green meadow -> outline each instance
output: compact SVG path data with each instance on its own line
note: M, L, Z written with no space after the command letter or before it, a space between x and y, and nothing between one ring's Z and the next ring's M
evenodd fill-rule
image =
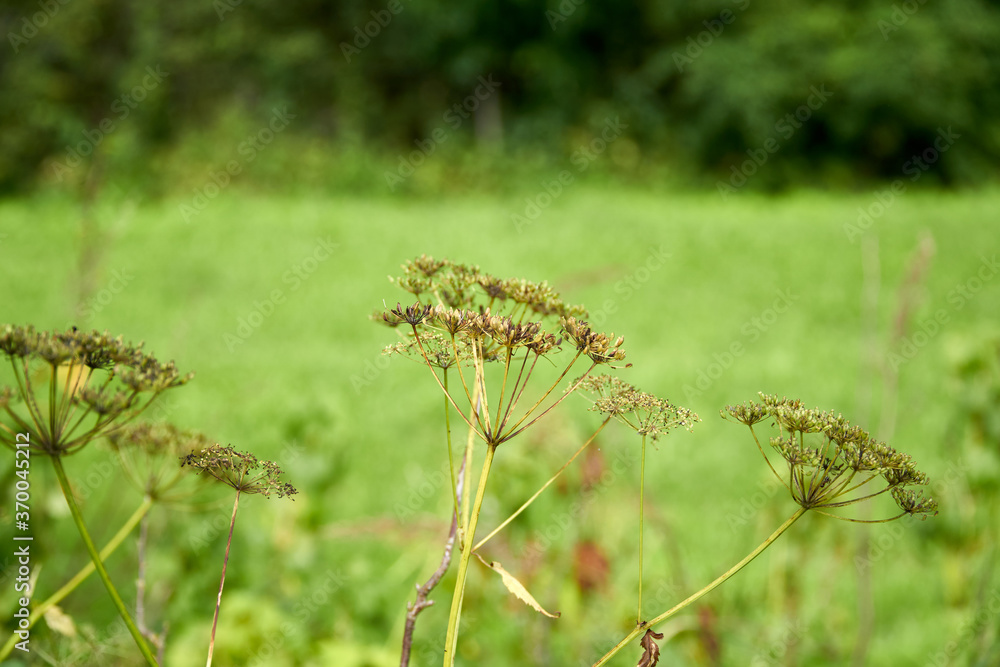
M408 602L440 562L451 511L441 392L422 365L381 353L398 335L371 316L413 298L390 282L403 262L425 253L477 265L494 275L550 282L568 302L586 305L595 329L624 336L629 367L614 372L632 384L699 413L702 422L664 437L646 454L644 608L653 617L700 588L749 552L797 508L770 472L743 426L720 418L719 409L769 392L840 413L915 459L941 509L933 519L865 525L808 515L736 577L663 626L661 665L849 665L859 652L872 665L1000 665L1000 573L997 544L1000 509L1000 236L1000 192L911 191L882 204L873 191L848 195L804 190L781 196L667 192L579 182L528 218L525 199L539 193L401 198L225 190L192 217L181 210L191 200L106 198L89 203L42 194L0 201L0 323L108 330L197 375L188 385L166 393L154 416L279 463L300 492L292 499L249 497L241 501L219 621L216 665L396 666ZM590 665L634 626L639 489L638 440L611 423L583 457L484 550L486 558L503 563L558 620L543 617L510 595L493 572L472 562L458 647L459 665ZM166 666L204 661L232 506L232 496L217 488L200 508L155 506L148 525L146 619L152 628L167 626ZM479 526L482 535L504 519L561 466L601 420L575 395L527 433L499 448ZM134 665L138 657L99 581L93 576L60 604L61 613L31 630L32 654L13 653L10 665ZM34 586L40 601L87 562L49 461L35 457L31 466ZM65 462L97 544L105 543L143 500L141 490L128 485L110 448L96 443ZM0 458L0 562L4 562L0 614L5 639L13 629L13 459ZM418 620L411 665L440 665L455 564ZM132 537L106 562L126 601L133 600L138 553ZM857 519L892 515L891 502L879 500L843 512ZM641 651L636 644L610 664L634 665Z

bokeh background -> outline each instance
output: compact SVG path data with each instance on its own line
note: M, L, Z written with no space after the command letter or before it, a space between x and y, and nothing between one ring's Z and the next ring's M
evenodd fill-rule
M409 297L385 278L421 252L471 263L500 276L550 281L568 301L586 304L597 327L626 336L627 380L700 413L703 423L663 439L647 460L645 610L656 615L734 564L795 509L775 487L744 427L718 419L718 409L766 391L837 411L915 457L942 509L935 519L869 527L807 516L746 570L666 627L662 665L1000 665L1000 586L997 545L1000 480L1000 242L1000 15L996 3L838 2L814 8L801 3L707 2L622 5L594 0L495 3L182 1L167 6L110 0L38 0L0 4L0 322L107 330L138 342L197 378L166 397L157 417L279 462L301 493L292 500L242 501L227 578L215 665L396 665L407 602L440 562L450 511L439 389L418 365L380 354L395 332L370 321L371 313ZM590 452L487 548L561 619L543 618L510 596L493 574L473 563L459 648L460 664L590 665L634 623L638 473L631 433L609 427ZM151 513L146 614L151 627L167 627L167 666L204 661L232 499L217 488L206 510L162 505ZM556 470L598 423L578 398L499 453L480 528L493 528ZM36 625L25 665L134 665L137 654L95 579L63 601L64 621ZM87 560L47 461L33 461L36 597L53 592ZM103 444L67 460L98 544L109 539L142 500ZM439 664L454 569L418 623L412 665ZM11 546L14 460L0 461L0 541ZM113 577L132 600L138 553L132 539L108 561ZM12 548L3 548L0 623L13 628ZM636 664L636 649L611 664Z

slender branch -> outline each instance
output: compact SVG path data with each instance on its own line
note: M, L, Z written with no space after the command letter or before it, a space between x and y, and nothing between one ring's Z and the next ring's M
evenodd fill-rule
M445 399L444 408L445 414L446 436L447 444L449 467L451 482L451 493L453 501L453 506L456 517L459 513L459 503L460 487L456 479L453 456L450 417L450 406L446 396ZM448 370L446 367L443 371L443 385L446 393L448 389Z
M433 605L435 601L426 599L430 593L438 584L443 577L450 565L458 525L459 509L456 505L453 514L450 529L441 562L438 568L422 586L418 585L415 601L407 603L407 611L406 622L403 635L400 667L408 667L416 620L422 610ZM464 461L459 471L459 479L456 494L461 494L465 466Z
M240 493L240 489L237 488L230 528L227 543L217 599L217 603L214 616L210 642L206 667L211 667L214 649L216 630L225 578L230 551L232 537L238 508Z
M416 331L416 327L413 327L418 346L427 366L435 381L444 393L447 399L472 429L476 429L475 425L467 419L462 411L446 389L435 371L423 346L418 333Z
M483 538L473 547L473 552L477 551L488 541L512 521L521 513L547 488L558 478L561 474L583 451L597 436L609 422L611 418L610 415L591 436L547 482L540 487L526 502L489 534Z
M595 361L573 386L566 390L562 396L561 396L539 414L533 418L526 424L515 431L502 437L503 441L509 440L521 433L542 418L570 396L582 383L583 381L597 365ZM541 401L545 399L551 391L550 389L535 406L531 408L513 428L517 428L530 414L538 405ZM560 376L559 381L568 372L569 368L568 366L565 372Z
M91 559L115 606L146 661L152 667L158 667L158 663L149 648L144 638L136 626L118 592L111 580L104 566L85 524L81 513L73 497L73 493L59 456L51 456L52 463L72 516Z
M660 623L691 604L710 592L730 578L759 555L799 518L808 510L801 507L755 549L743 559L712 582L662 614L647 622L640 623L621 641L596 663L591 667L599 667L605 664L632 641L646 630Z
M506 437L510 439L519 432L518 427L533 413L535 409L545 401L548 396L558 385L567 374L582 354L579 350L559 376L543 394L508 431L517 431L513 434ZM591 371L596 364L595 362L584 376ZM565 396L572 392L566 392Z
M535 353L535 359L532 363L527 376L523 375L527 365L527 361L530 355L526 351L519 372L511 391L511 398L504 412L503 418L499 425L498 430L502 431L506 425L511 415L512 411L521 395L525 387L537 360L541 355Z
M77 574L58 590L35 607L29 616L28 625L29 630L52 607L58 604L74 590L96 570L92 561L86 564ZM100 552L99 556L102 561L106 560L120 545L152 507L153 501L148 496ZM0 649L0 662L9 655L18 639L14 633Z

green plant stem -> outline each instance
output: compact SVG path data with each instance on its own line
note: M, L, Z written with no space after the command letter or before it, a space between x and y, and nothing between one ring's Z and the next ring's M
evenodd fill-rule
M148 645L132 619L123 601L111 580L104 566L100 556L87 529L80 511L73 497L69 482L59 456L50 456L52 461L55 471L73 518L90 557L115 606L146 661L152 667L158 667L158 664Z
M640 488L639 534L639 559L638 582L638 591L637 614L636 620L637 626L642 623L642 590L643 556L644 494L645 461L646 447L646 436L642 435L642 442Z
M648 622L638 624L631 632L596 663L591 667L599 667L605 664L632 641L648 629L660 623L691 604L710 592L730 578L753 560L769 546L786 530L808 510L801 507L780 526L754 550L743 559L712 582L673 607Z
M82 583L95 569L93 562L89 562L77 574L58 590L33 609L28 620L28 628L33 627L42 616L52 607L59 603ZM100 557L103 562L112 554L147 513L154 502L147 496L143 502L115 535L104 547L100 553ZM4 659L9 655L19 637L14 633L0 649L0 660Z
M444 667L453 667L454 664L461 610L468 567L472 550L475 532L485 492L486 484L496 449L496 445L488 442L486 455L481 473L475 500L471 512L459 563L456 582L449 617L444 654Z
M448 369L444 369L443 374L443 387L446 394L444 398L444 406L449 467L451 479L452 498L454 502L454 509L456 520L459 515L459 509L458 490L454 466L450 420L450 406L447 393L448 391Z
M511 522L521 513L559 477L562 473L584 450L597 436L609 422L612 417L608 416L598 429L590 437L556 473L544 484L520 507L494 530L474 545L473 550L475 552Z

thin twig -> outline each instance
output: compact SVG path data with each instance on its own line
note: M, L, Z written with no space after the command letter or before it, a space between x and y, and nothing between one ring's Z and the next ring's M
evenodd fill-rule
M460 505L453 508L453 515L448 538L445 547L441 562L438 568L422 586L417 586L417 593L415 601L407 603L407 614L402 643L402 649L400 667L408 667L415 625L418 614L426 608L433 605L435 601L427 599L429 594L433 590L443 577L450 565L457 531L457 521ZM457 478L456 497L461 497L464 479L465 460L463 459Z

